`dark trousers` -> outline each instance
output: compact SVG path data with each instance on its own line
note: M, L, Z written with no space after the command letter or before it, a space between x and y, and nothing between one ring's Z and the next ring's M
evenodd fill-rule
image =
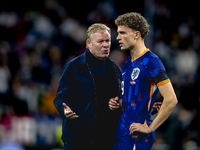
M108 143L104 143L103 140L101 144L100 142L97 144L91 144L87 143L75 142L67 141L69 142L64 142L64 144L65 150L112 150L114 146L115 145Z

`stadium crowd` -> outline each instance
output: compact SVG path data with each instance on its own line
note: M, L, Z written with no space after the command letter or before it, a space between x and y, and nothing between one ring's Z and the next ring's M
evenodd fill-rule
M156 131L157 135L157 140L152 149L157 150L196 150L200 149L200 124L199 120L200 114L200 94L199 90L200 82L200 32L198 19L198 15L195 11L199 5L193 0L190 3L178 1L174 4L173 0L146 0L134 2L126 0L102 0L87 2L78 0L72 1L57 0L23 1L14 1L6 0L0 7L0 150L2 150L7 144L11 146L17 144L21 145L21 149L45 149L62 148L61 135L61 119L53 104L62 68L66 62L81 54L85 51L85 34L88 27L93 23L99 22L107 24L111 29L112 37L112 42L110 58L114 61L121 67L123 60L130 54L120 51L116 38L117 34L114 19L122 13L134 11L138 12L144 15L150 25L150 33L145 40L149 49L160 57L166 67L167 73L172 82L179 101L179 103L167 121ZM162 100L159 96L158 100Z

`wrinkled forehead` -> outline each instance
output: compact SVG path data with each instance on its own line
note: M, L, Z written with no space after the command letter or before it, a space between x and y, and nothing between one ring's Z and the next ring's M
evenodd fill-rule
M93 39L110 39L111 37L110 33L106 30L98 30L100 31L96 31L96 32L91 34L90 38Z

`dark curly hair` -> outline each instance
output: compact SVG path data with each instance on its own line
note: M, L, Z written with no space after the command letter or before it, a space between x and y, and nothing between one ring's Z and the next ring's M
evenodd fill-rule
M126 26L134 30L139 31L140 31L141 35L141 36L144 40L145 36L149 33L149 27L150 25L148 24L146 19L139 13L133 12L129 12L131 13L126 13L122 15L118 16L119 17L115 20L115 24L118 26Z

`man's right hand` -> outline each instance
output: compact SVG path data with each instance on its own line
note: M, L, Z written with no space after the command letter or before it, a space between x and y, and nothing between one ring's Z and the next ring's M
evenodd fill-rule
M151 115L153 115L157 113L159 112L157 111L159 111L162 104L161 102L155 102L152 108Z
M119 100L120 102L119 97L114 97L116 98L111 98L108 104L109 104L109 108L112 110L115 110L119 108L120 107L120 103Z
M70 107L69 107L64 103L62 104L64 108L64 116L65 114L66 118L71 119L75 119L79 117L80 116L76 115L76 113L71 110Z

